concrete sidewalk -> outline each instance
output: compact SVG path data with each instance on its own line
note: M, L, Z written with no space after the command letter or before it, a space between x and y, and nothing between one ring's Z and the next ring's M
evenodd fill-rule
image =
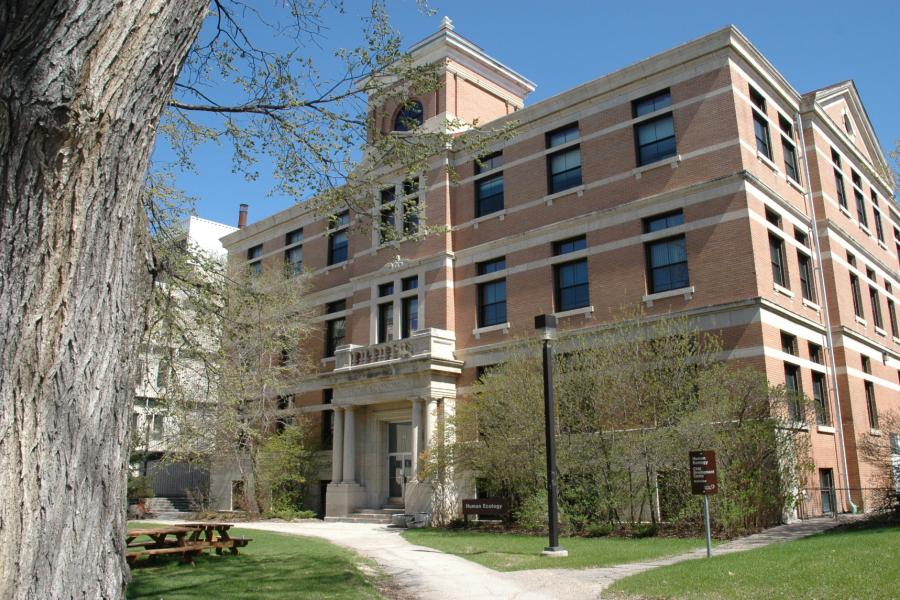
M400 534L400 530L390 529L383 525L347 523L327 523L313 520L299 523L259 522L239 523L239 527L323 538L373 560L392 578L402 597L426 600L456 600L519 599L526 600L599 598L603 590L617 580L654 568L705 557L705 548L665 558L601 568L577 569L542 569L508 572L498 572L459 557L409 543ZM847 521L849 517L839 519L821 518L776 527L757 534L722 544L713 549L714 555L732 553L797 539L827 530Z

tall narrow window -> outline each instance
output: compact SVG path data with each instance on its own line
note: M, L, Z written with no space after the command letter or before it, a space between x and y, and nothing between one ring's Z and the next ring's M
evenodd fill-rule
M413 235L419 232L420 215L421 207L420 208L418 193L413 195L404 197L402 202L403 214L403 233L406 235Z
M879 424L878 413L875 395L874 384L870 381L864 381L868 417L870 428L873 430L877 430Z
M301 244L303 240L303 229L299 228L286 234L285 239L285 244L284 259L289 271L293 273L300 273L302 269L303 248Z
M873 316L873 321L876 328L883 329L883 319L881 309L880 301L877 289L873 286L869 285L870 302Z
M866 208L864 196L861 189L861 177L856 171L852 171L853 190L856 204L858 221L863 227L868 227L867 209Z
M638 166L649 164L676 155L676 142L673 113L669 111L639 122L634 125L634 131L637 161ZM667 89L633 101L632 106L633 118L639 118L662 110L671 106L671 92Z
M822 373L812 372L813 398L816 416L816 424L825 426L830 425L830 417L827 396L827 388L825 382L825 377Z
M344 316L326 321L325 356L328 357L333 356L337 347L344 344L346 329L346 320ZM338 300L326 304L326 314L332 314L342 312L346 309L346 300Z
M871 200L873 207L873 214L877 240L883 243L885 241L883 225L878 196L873 189L871 192Z
M424 114L422 103L417 100L411 99L404 102L399 109L394 120L394 131L404 132L415 129L423 124Z
M794 422L804 422L801 400L802 390L799 373L799 367L792 364L785 364L784 370L785 372L785 387L788 394L788 406L790 419Z
M757 151L771 161L772 155L770 133L768 120L766 116L766 102L764 97L756 90L752 86L749 89L751 99L753 106L752 110Z
M394 204L388 206L384 206L380 209L379 238L380 243L383 244L396 239L395 208Z
M247 250L248 268L251 274L260 274L262 271L262 267L261 256L263 247L261 243L252 247Z
M349 211L344 211L331 218L331 229L328 234L328 265L336 264L347 260L348 256L349 236L348 238L349 216Z
M507 322L507 294L506 279L502 278L478 284L478 327L484 327L501 324ZM505 258L499 258L479 263L477 268L478 276L485 275L506 269Z
M547 155L548 173L548 193L556 193L582 184L580 145L574 145ZM548 133L546 137L547 147L551 148L569 143L579 138L579 124L575 123Z
M894 301L890 297L892 294L892 288L889 282L885 282L886 289L888 297L887 300L889 321L891 334L895 338L899 336L898 331L898 326L896 310Z
M648 274L648 290L650 294L688 287L690 285L686 250L686 239L684 234L678 234L674 236L647 242L645 246ZM653 217L644 220L644 233L651 233L682 225L684 221L682 211L677 211Z
M555 296L555 312L561 312L589 306L589 285L587 263L587 258L555 265L554 270ZM554 255L561 255L586 249L586 240L583 236L554 243Z
M770 254L773 274L774 283L787 289L789 286L785 261L784 242L782 238L770 232L769 237Z
M402 299L401 304L402 311L401 334L401 338L408 338L412 333L418 329L418 298L415 296L411 296Z
M321 443L323 449L327 449L333 444L334 420L334 414L333 410L324 410L321 412L322 418ZM322 389L322 404L331 405L333 401L333 389L329 388Z
M785 172L787 176L795 182L799 182L799 177L798 173L796 151L794 142L793 129L791 122L783 115L779 114L779 124L782 131L782 145L784 157Z
M477 180L475 181L476 199L476 205L475 216L478 217L503 210L504 206L504 183L503 174L500 173L495 175Z
M383 343L394 339L393 326L394 321L393 314L393 302L389 302L378 305L377 338L377 343Z
M802 297L811 302L816 302L815 285L812 274L811 257L803 251L798 250L797 256L798 256L799 271Z

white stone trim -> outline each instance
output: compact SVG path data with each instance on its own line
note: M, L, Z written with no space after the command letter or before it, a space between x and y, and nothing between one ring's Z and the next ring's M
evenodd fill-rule
M776 283L773 283L774 291L778 293L793 299L795 298L795 293L791 291L791 290Z
M586 320L592 318L594 310L593 304L589 306L563 311L553 313L558 319L584 315Z
M653 306L655 301L667 298L682 296L684 297L685 301L691 300L695 292L695 286L689 286L646 295L642 296L642 302L649 308Z
M511 325L507 320L507 322L490 326L483 327L479 327L472 330L473 335L476 339L480 339L481 335L492 332L497 331L501 331L504 335L508 334Z

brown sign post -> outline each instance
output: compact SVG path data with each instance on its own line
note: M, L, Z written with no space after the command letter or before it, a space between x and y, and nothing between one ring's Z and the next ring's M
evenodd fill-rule
M718 493L718 483L716 467L716 456L714 451L690 451L689 454L692 495L703 495L704 519L706 531L707 549L707 557L711 557L711 530L709 510L709 496Z
M715 495L718 491L718 484L716 466L716 456L714 451L690 451L690 466L692 494L697 495Z
M468 519L470 515L482 515L499 517L506 521L509 515L509 504L507 500L498 498L478 498L476 499L466 499L462 500L462 508L466 526L468 526Z

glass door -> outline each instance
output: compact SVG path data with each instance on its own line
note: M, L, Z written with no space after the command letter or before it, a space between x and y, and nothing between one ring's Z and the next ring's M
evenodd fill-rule
M402 500L406 484L411 473L411 422L406 422L388 424L388 494L391 499Z
M820 482L821 492L822 514L832 514L835 512L836 502L833 475L832 469L820 469Z

